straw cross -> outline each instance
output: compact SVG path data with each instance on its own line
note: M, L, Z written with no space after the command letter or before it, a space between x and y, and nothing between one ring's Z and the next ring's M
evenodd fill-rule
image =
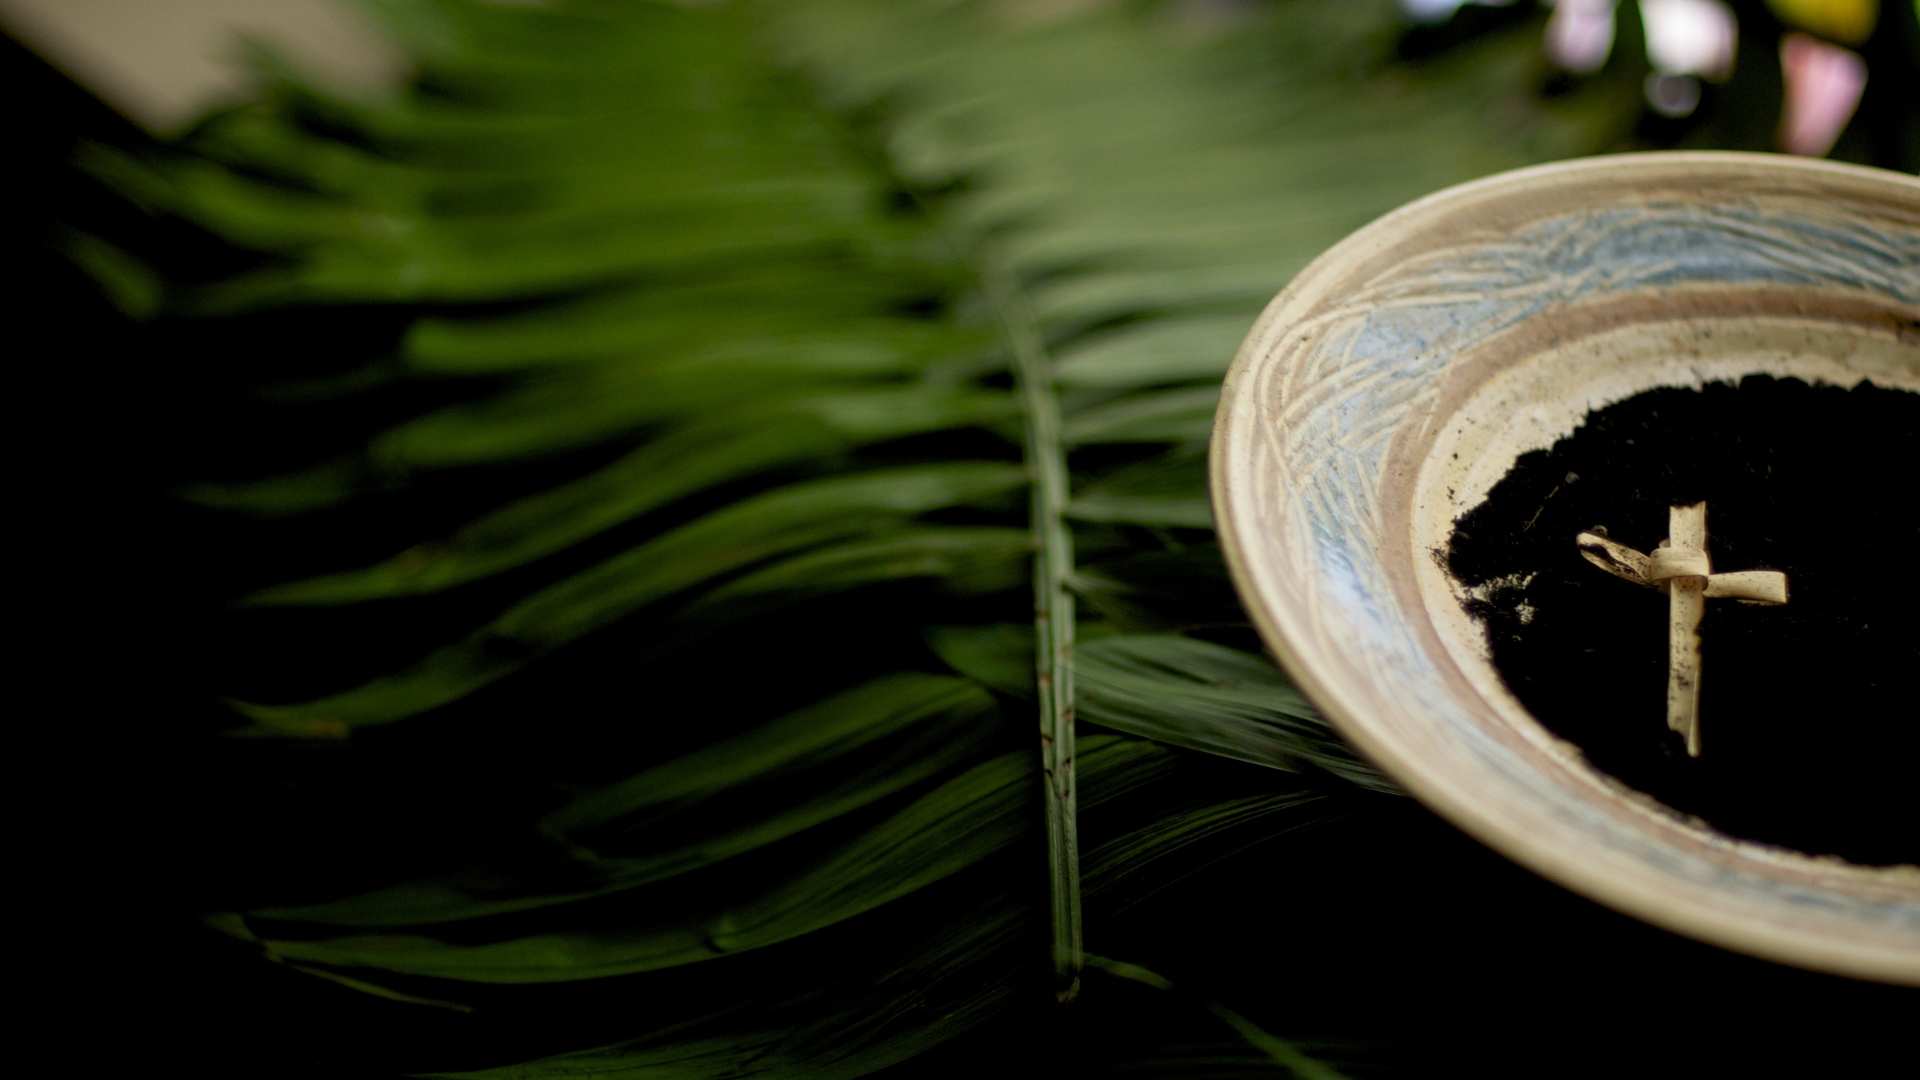
M1728 598L1751 604L1774 606L1788 602L1786 574L1775 571L1713 572L1706 550L1706 503L1670 507L1669 535L1650 556L1609 539L1603 527L1577 535L1578 548L1588 561L1617 576L1642 585L1658 587L1670 596L1667 716L1669 729L1683 734L1689 755L1698 758L1701 746L1698 710L1701 658L1701 645L1698 629L1708 598Z

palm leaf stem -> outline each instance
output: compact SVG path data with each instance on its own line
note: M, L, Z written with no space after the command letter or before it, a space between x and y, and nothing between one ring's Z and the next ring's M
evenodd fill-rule
M1204 1007L1230 1027L1247 1042L1300 1080L1346 1080L1344 1075L1326 1064L1304 1053L1292 1044L1271 1034L1234 1010L1214 1001L1201 1001ZM1163 976L1143 967L1099 956L1087 956L1087 964L1110 976L1136 982L1170 993L1178 993L1174 985Z
M1070 499L1059 407L1045 346L1032 314L1005 269L989 262L982 276L983 289L1014 361L1016 382L1026 421L1026 453L1032 476L1031 525L1035 547L1034 582L1037 688L1048 841L1051 942L1057 995L1063 1003L1077 996L1083 955L1076 806L1073 654L1075 626L1074 600L1066 585L1073 572L1073 546L1064 515Z

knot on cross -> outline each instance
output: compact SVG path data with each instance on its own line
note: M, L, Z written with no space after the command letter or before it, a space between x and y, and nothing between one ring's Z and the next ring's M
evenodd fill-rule
M1609 539L1604 528L1579 533L1575 541L1586 560L1614 575L1637 584L1659 588L1670 597L1669 638L1668 727L1684 736L1690 757L1701 754L1698 706L1701 654L1698 630L1706 599L1727 598L1750 604L1774 606L1788 601L1786 574L1774 571L1713 572L1706 548L1706 503L1670 507L1669 536L1649 555Z

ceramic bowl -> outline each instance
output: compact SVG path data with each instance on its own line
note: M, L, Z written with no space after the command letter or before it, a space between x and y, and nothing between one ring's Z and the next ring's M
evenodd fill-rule
M1607 777L1531 717L1491 666L1485 641L1439 559L1456 518L1479 502L1522 454L1568 435L1588 411L1660 385L1690 387L1758 372L1851 386L1862 379L1920 391L1920 180L1896 173L1768 155L1676 153L1593 158L1506 173L1440 192L1382 217L1321 256L1270 304L1245 341L1229 374L1211 445L1215 517L1236 584L1266 642L1343 735L1414 796L1505 855L1587 896L1671 930L1755 955L1858 977L1920 984L1920 867L1861 867L1729 837Z

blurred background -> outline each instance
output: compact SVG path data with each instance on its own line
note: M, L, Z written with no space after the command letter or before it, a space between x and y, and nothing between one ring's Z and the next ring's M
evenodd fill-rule
M1913 21L1898 1L1882 17L1880 0L1657 0L1622 3L1617 0L1543 0L1540 11L1525 0L1403 0L1403 56L1414 58L1523 23L1538 33L1543 70L1536 90L1553 95L1586 78L1631 72L1642 77L1643 112L1616 150L1686 146L1778 150L1914 170L1913 70L1916 62ZM271 51L329 90L369 99L393 96L409 74L411 59L383 30L368 6L340 0L4 0L0 18L8 33L118 111L156 134L176 133L211 107L240 100L258 83L248 59L252 50ZM1173 16L1197 27L1228 25L1259 7L1251 0L1192 0ZM1014 21L1041 21L1099 5L1099 0L1007 0Z
M1224 366L1262 305L1327 245L1408 199L1503 169L1594 153L1680 149L1775 151L1920 172L1920 6L1906 0L939 0L652 3L641 0L0 0L17 147L7 253L20 426L23 832L40 917L17 929L47 1011L87 1034L66 1044L72 1070L163 1066L218 1076L962 1076L988 1069L1173 1077L1878 1072L1909 1053L1916 992L1793 970L1693 943L1596 907L1502 861L1410 802L1343 750L1262 653L1222 570L1204 491L1205 444ZM1030 581L1036 513L1075 554L1062 588L1078 605L1087 949L1108 959L1064 1010L1048 984ZM1034 510L1024 489L1041 454L1065 464L1057 505Z

